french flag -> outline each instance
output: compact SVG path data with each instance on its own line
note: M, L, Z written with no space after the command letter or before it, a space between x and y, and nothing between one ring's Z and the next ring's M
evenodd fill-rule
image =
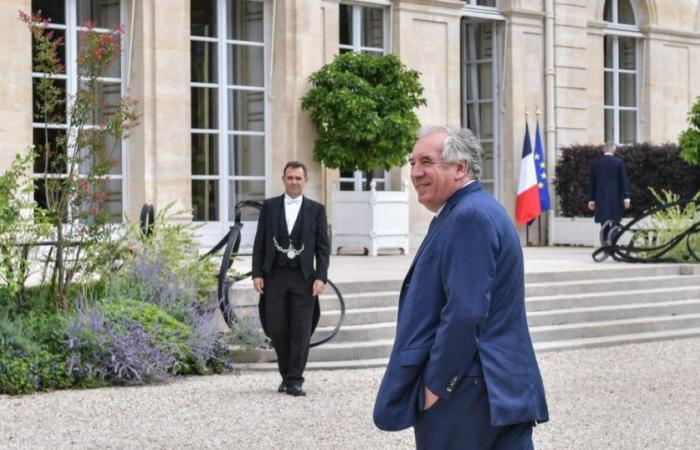
M531 144L528 124L526 123L526 129L523 147L519 181L517 194L515 215L517 224L524 225L533 220L541 214L540 195L535 167L535 163Z

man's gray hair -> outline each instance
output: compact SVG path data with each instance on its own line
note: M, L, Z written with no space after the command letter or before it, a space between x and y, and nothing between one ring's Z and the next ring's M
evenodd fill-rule
M465 160L468 164L468 173L471 179L479 180L482 172L482 149L479 141L469 129L446 126L425 126L420 129L419 134L419 138L436 133L444 133L446 137L443 143L442 157L445 164L455 164Z
M615 143L610 141L607 141L604 146L603 151L607 153L612 153L613 155L616 151L617 147Z

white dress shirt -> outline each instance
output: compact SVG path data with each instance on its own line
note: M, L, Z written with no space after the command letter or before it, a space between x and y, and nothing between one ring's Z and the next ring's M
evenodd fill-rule
M289 195L285 193L284 205L286 221L288 233L291 237L292 230L297 219L302 204L303 194L295 198L290 197Z

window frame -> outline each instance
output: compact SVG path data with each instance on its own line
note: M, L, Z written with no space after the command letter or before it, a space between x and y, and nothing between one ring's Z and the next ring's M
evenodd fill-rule
M502 49L502 35L503 21L495 19L485 19L480 16L466 16L461 19L460 56L460 78L461 82L460 103L461 123L463 127L467 127L467 110L470 105L477 105L475 117L479 117L478 105L485 104L492 104L492 119L493 137L489 139L483 138L474 133L481 143L485 141L493 146L493 173L491 178L482 178L481 182L493 186L493 194L495 198L500 198L501 192L501 159L500 110L503 93L503 87L501 81L501 76L503 72ZM467 46L467 35L470 26L478 25L490 22L493 28L492 35L493 42L492 47L492 57L488 59L469 59L469 50ZM478 96L470 101L467 97L467 73L473 65L474 70L480 64L491 63L491 98L483 99ZM487 159L483 157L483 163ZM481 167L485 169L485 164Z
M390 35L389 24L390 14L386 5L347 1L341 1L338 6L343 5L351 7L352 21L353 26L351 40L353 44L338 44L339 52L343 50L357 52L363 52L380 53L385 55L390 53ZM362 13L364 8L380 9L382 12L382 36L383 48L362 46ZM363 187L367 179L367 174L359 170L355 170L352 177L342 176L342 172L338 179L338 190L351 191L359 192L364 190ZM387 190L389 181L389 172L384 169L382 178L372 178L376 183L376 190ZM352 182L352 189L345 189L344 187Z
M208 42L216 44L216 82L190 82L190 92L195 88L216 89L216 128L195 128L190 125L190 146L194 135L212 135L217 137L217 173L205 175L195 174L190 167L191 185L195 181L216 181L217 214L215 220L195 220L194 216L192 221L200 225L201 242L204 247L214 245L234 222L235 207L234 200L238 201L237 196L231 186L237 182L256 181L264 183L263 197L267 197L269 189L268 177L271 165L271 153L269 84L270 64L269 60L270 8L266 0L246 0L262 4L263 37L262 42L228 38L228 25L231 14L231 2L227 0L216 0L216 37L211 37L188 34L190 45L194 42ZM237 69L229 59L228 52L230 47L236 45L263 48L262 86L252 86L229 83L229 75ZM238 136L249 136L262 137L264 141L263 150L264 168L262 175L237 175L231 172L231 162L234 157L233 150L230 140ZM263 124L262 131L246 130L236 130L229 126L235 116L234 106L229 108L230 94L239 91L258 92L263 96L262 104ZM191 207L194 208L194 191L192 191ZM246 243L240 251L249 250ZM243 221L244 225L255 221ZM194 61L190 54L190 65ZM254 226L243 227L251 230ZM195 113L193 108L191 114ZM190 103L192 109L192 99Z
M78 0L62 0L64 5L65 23L59 24L51 22L47 25L36 25L52 30L61 30L64 34L64 43L65 73L50 75L46 78L61 80L65 82L65 123L52 123L36 122L32 110L32 133L38 129L62 130L69 131L71 124L69 106L71 99L75 97L81 82L88 79L79 75L77 59L79 53L78 46L80 39L78 34L87 30L82 24L78 24ZM129 208L128 181L129 138L125 137L121 141L121 166L118 174L109 174L99 177L108 181L119 180L121 192L121 214L118 223L124 223L125 215ZM120 98L127 95L126 73L128 64L129 36L125 33L120 36L120 77L98 77L96 81L115 84L119 83L120 89ZM32 170L32 176L33 180L50 179L61 179L67 177L68 172L59 173L53 172L45 173ZM78 151L75 145L75 135L66 135L66 151L71 157L76 155ZM119 24L126 23L128 12L125 0L119 0ZM99 33L106 33L111 32L111 28L96 27L92 29ZM32 80L45 77L44 73L31 71ZM95 124L83 127L87 129L95 129Z
M640 32L639 23L639 14L636 6L633 1L628 2L633 10L635 25L618 23L618 12L619 0L606 0L603 9L611 2L612 22L604 21L606 25L604 32L603 45L603 52L605 52L606 40L612 39L612 67L606 67L605 57L603 55L603 131L605 141L609 140L618 145L624 145L638 142L641 135L642 119L642 109L640 104L642 97L643 58L642 45L644 35ZM630 38L635 39L635 69L621 69L619 58L620 38ZM621 75L635 75L635 83L634 90L636 107L620 106L620 85ZM625 111L635 111L635 130L633 142L621 142L621 113ZM612 105L608 104L606 97L607 89L604 76L608 73L612 74L613 85L612 90ZM607 111L612 111L613 118L612 129L612 138L606 136L608 125L605 116Z

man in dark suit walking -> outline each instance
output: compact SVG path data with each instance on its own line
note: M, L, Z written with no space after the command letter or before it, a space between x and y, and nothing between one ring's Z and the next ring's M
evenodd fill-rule
M375 402L374 421L381 430L394 431L413 426L417 449L531 449L533 423L549 420L543 385L529 333L525 311L523 257L518 234L505 210L478 182L482 170L480 144L469 130L432 126L422 132L410 158L411 176L420 203L436 214L407 274L400 291L396 336L390 359Z
M293 161L286 164L283 171L285 194L265 200L259 219L253 248L252 273L255 290L261 294L261 320L276 352L279 371L283 379L278 391L295 396L306 395L302 387L304 369L307 362L317 296L324 292L329 262L329 247L325 209L323 205L303 196L303 190L308 179L306 167L301 162Z
M615 156L616 148L615 144L609 142L603 147L604 155L601 159L594 160L590 167L588 206L590 210L594 211L594 219L596 223L602 224L601 245L610 245L612 238L609 233L615 222L619 222L622 218L624 210L628 209L631 205L630 200L628 181L623 161Z

